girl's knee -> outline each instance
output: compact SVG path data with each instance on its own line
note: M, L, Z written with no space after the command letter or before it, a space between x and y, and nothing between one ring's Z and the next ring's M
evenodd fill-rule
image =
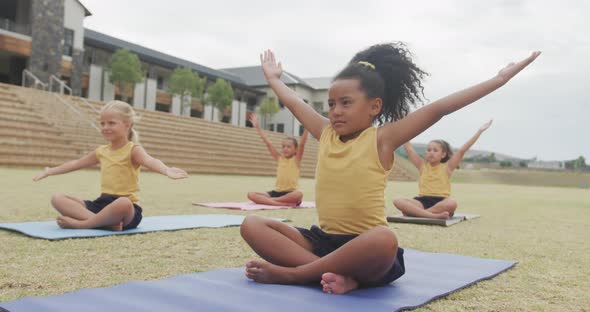
M301 201L303 198L303 193L299 191L295 191L294 198L298 200L296 201Z
M371 238L374 243L379 248L383 250L392 251L392 252L397 250L398 244L397 238L394 232L386 226L379 226L372 230L372 238Z
M126 197L119 197L112 203L115 204L116 209L122 213L126 213L134 210L133 202L128 198Z
M248 192L247 197L250 201L254 201L254 194L256 193L252 192Z
M404 203L405 199L397 198L399 199L394 199L393 203L394 205L395 206L399 208Z
M447 199L447 204L449 208L452 211L450 212L454 212L458 206L457 202L453 199Z
M55 207L59 205L63 202L64 199L67 199L67 197L65 194L61 193L55 193L57 194L53 194L51 198L51 203L53 207Z
M253 215L247 215L240 226L240 233L243 238L247 238L244 236L249 236L251 232L256 230L256 228L259 228L263 223L263 218L259 216Z

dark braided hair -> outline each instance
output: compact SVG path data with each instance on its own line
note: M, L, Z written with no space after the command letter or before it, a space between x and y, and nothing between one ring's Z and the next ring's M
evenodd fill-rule
M429 74L416 66L411 58L411 54L404 43L400 42L374 45L356 54L349 63L333 80L344 79L358 79L368 99L381 98L383 103L381 112L375 117L375 121L381 125L387 122L400 120L408 114L411 106L416 106L416 102L422 103L423 91L421 80Z

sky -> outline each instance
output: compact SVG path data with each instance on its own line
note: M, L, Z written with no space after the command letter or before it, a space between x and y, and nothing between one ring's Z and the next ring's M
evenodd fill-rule
M543 52L535 62L497 91L461 110L445 117L412 141L421 143L441 138L458 147L465 143L483 123L493 118L493 125L480 138L473 148L524 158L536 158L542 160L571 160L583 155L590 164L590 60L590 19L584 17L590 10L590 1L582 0L549 1L517 0L373 1L325 0L275 1L211 0L180 1L124 0L115 1L81 0L93 15L85 18L85 27L215 69L258 65L260 52L268 48L274 50L284 69L302 78L334 76L357 52L373 44L403 40L408 45L418 66L430 74L424 82L427 103L493 77L502 68L512 61L523 59L536 49Z

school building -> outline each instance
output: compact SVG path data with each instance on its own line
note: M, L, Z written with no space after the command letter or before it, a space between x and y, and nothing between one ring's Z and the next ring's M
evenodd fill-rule
M246 113L255 111L265 97L277 98L266 83L260 66L219 69L213 69L203 65L179 58L98 32L83 27L84 18L92 14L79 0L2 0L0 4L0 82L35 87L53 91L64 91L93 100L104 101L121 98L122 94L109 80L107 68L112 54L119 49L126 49L139 56L146 79L135 85L133 92L125 95L133 106L149 110L169 112L176 115L185 114L193 117L225 122L246 127ZM235 94L231 107L222 112L193 98L190 110L181 110L181 99L168 93L168 81L174 69L187 66L202 77L206 77L208 85L220 78L230 83ZM303 79L285 71L282 80L300 95L302 99L321 113L326 114L329 83L329 78L315 78ZM266 124L267 129L291 135L301 135L302 127L281 102L281 111L273 116Z

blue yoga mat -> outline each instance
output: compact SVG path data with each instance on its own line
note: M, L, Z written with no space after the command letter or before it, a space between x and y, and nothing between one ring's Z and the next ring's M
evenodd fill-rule
M63 229L59 227L55 221L35 222L13 223L0 223L0 229L16 231L31 237L55 240L73 238L96 237L114 235L121 235L161 231L166 231L207 227L211 228L233 226L240 226L245 216L236 215L210 214L208 215L184 215L162 216L144 217L139 226L134 229L119 232L96 229Z
M65 294L45 297L30 297L0 304L1 307L11 312L32 311L97 311L123 312L136 311L278 311L284 312L317 311L385 311L389 312L415 308L435 299L470 285L481 280L490 278L514 266L516 261L486 259L457 255L425 252L405 249L406 274L386 287L356 290L344 295L330 295L323 293L320 287L314 286L269 285L256 283L246 279L243 268L222 269L199 273L180 275L163 280L151 281L136 281L105 288L85 289Z

